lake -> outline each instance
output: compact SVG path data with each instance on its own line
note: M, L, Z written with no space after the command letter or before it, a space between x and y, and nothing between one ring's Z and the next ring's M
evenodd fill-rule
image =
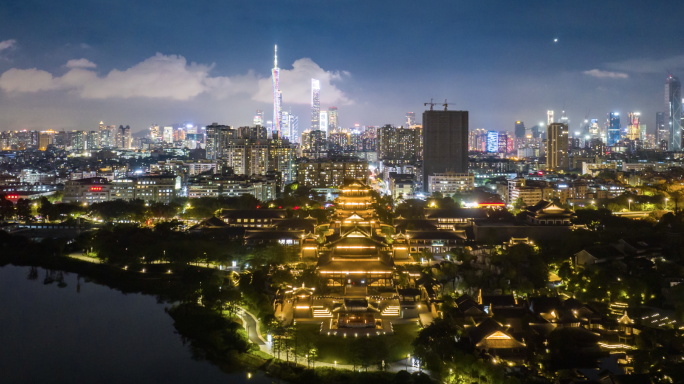
M264 376L261 372L253 373L248 380L246 372L227 374L207 362L193 360L190 352L174 329L172 318L163 310L167 304L158 304L155 297L138 294L126 294L95 283L86 283L80 278L80 290L76 274L64 274L65 287L61 288L55 283L44 285L46 270L38 269L37 279L29 279L30 267L7 266L0 269L0 382L5 383L145 383L158 382L167 384L184 383L270 383L274 380Z

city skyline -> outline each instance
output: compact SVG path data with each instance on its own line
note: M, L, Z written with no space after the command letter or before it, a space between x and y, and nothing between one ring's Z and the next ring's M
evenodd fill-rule
M638 111L653 134L657 112L663 112L662 88L669 71L674 77L684 73L684 58L675 48L684 35L666 32L677 28L674 18L684 6L675 2L647 5L636 2L610 2L574 7L536 2L538 15L563 15L559 18L532 16L507 4L490 5L436 3L421 9L400 2L387 16L412 16L416 22L405 31L389 24L390 17L379 17L386 9L381 4L363 5L363 12L351 13L354 4L332 4L316 10L305 7L259 7L259 15L246 17L248 10L225 4L198 5L190 16L175 7L162 14L150 4L125 3L118 9L78 4L62 7L39 2L38 7L0 5L0 129L89 129L102 120L129 124L136 133L153 123L191 121L206 124L216 121L237 126L251 124L252 116L244 110L268 109L273 102L273 85L266 46L281 45L280 87L284 103L297 115L306 116L310 85L307 78L321 79L321 108L335 105L342 110L339 126L402 124L406 111L418 111L424 101L447 98L458 109L471 111L471 128L512 131L515 121L523 121L529 126L545 120L545 110L567 111L571 130L586 117L599 119L607 113ZM191 26L206 24L195 13L210 19L228 13L235 27L256 20L273 20L269 29L226 41L213 38L233 31L215 25L208 31ZM42 20L77 8L99 15L98 22L76 18L68 28L51 25L28 30L19 26L31 15ZM378 39L358 44L355 33L329 46L321 43L336 34L329 17L343 11L349 27L364 26L371 17L378 23L358 30ZM128 31L88 33L104 22L121 25L133 9L153 18L155 29L135 23ZM429 63L414 64L415 60L383 60L399 54L396 41L438 53ZM444 19L448 13L459 23L442 23L443 39L421 24ZM295 30L274 15L282 15L317 22ZM636 11L602 19L607 11L623 7ZM647 21L656 15L662 28L654 30ZM631 28L614 34L615 27L629 22ZM177 29L172 26L183 19L189 28ZM488 110L491 103L497 104L497 114ZM161 74L172 73L174 82ZM579 17L587 23L569 22ZM482 24L484 15L492 22ZM454 49L438 49L445 45Z

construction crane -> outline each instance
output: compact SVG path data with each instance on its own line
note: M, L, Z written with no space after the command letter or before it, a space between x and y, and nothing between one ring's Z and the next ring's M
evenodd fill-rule
M430 111L432 111L434 106L439 104L432 101L434 100L431 97L431 101L428 103L424 103L424 106L426 106L430 105ZM444 104L441 105L444 106L444 110L447 111L448 103L446 98Z
M436 105L433 101L432 97L431 100L429 103L424 103L424 106L430 105L430 111L432 111L434 106L435 105Z

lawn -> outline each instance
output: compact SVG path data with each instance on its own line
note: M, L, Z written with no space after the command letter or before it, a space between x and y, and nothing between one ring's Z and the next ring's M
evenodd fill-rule
M352 363L350 357L354 350L357 338L347 338L335 336L319 335L320 324L298 324L297 327L306 332L310 332L315 335L315 343L318 350L318 356L317 360L329 363L348 364ZM395 334L371 337L371 339L380 343L386 343L390 352L389 362L394 362L406 358L409 353L413 353L411 343L417 337L420 327L415 323L409 324L398 324L393 326Z

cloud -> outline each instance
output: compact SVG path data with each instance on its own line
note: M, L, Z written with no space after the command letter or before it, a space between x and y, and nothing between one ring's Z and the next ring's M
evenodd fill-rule
M320 80L321 94L321 103L329 105L335 104L344 105L354 104L346 95L332 83L342 81L344 77L350 76L348 71L338 72L326 71L309 58L302 58L294 62L291 69L281 69L279 76L280 89L283 94L283 104L311 104L311 79L314 78ZM272 76L268 78L263 78L258 80L258 92L253 96L253 100L264 102L273 102L273 93Z
M684 55L679 55L663 59L651 59L647 58L631 59L619 62L606 63L606 67L617 70L629 72L642 73L657 73L665 75L667 74L668 70L684 68Z
M606 71L601 70L597 69L591 69L593 70L588 70L583 72L583 74L599 78L608 78L621 79L625 79L629 77L626 73Z
M136 97L181 100L189 100L203 93L207 93L217 99L221 99L238 94L246 94L247 97L260 102L272 102L272 79L257 77L254 72L230 77L210 76L213 65L189 63L183 56L158 54L123 71L115 69L104 76L98 75L93 69L97 65L85 59L71 60L65 65L71 69L64 75L55 77L49 72L36 69L11 69L0 75L0 89L9 92L35 92L55 90L67 91L87 99L128 98ZM342 81L348 73L325 71L310 59L305 58L295 61L291 69L283 69L280 73L280 81L284 104L308 104L310 100L310 78L318 78L321 82L321 101L326 104L349 104L354 103L332 83Z
M82 59L74 59L70 60L66 63L66 67L71 68L95 68L96 64L84 58L80 58Z
M0 51L1 51L15 47L16 43L16 40L12 39L8 40L0 41Z

